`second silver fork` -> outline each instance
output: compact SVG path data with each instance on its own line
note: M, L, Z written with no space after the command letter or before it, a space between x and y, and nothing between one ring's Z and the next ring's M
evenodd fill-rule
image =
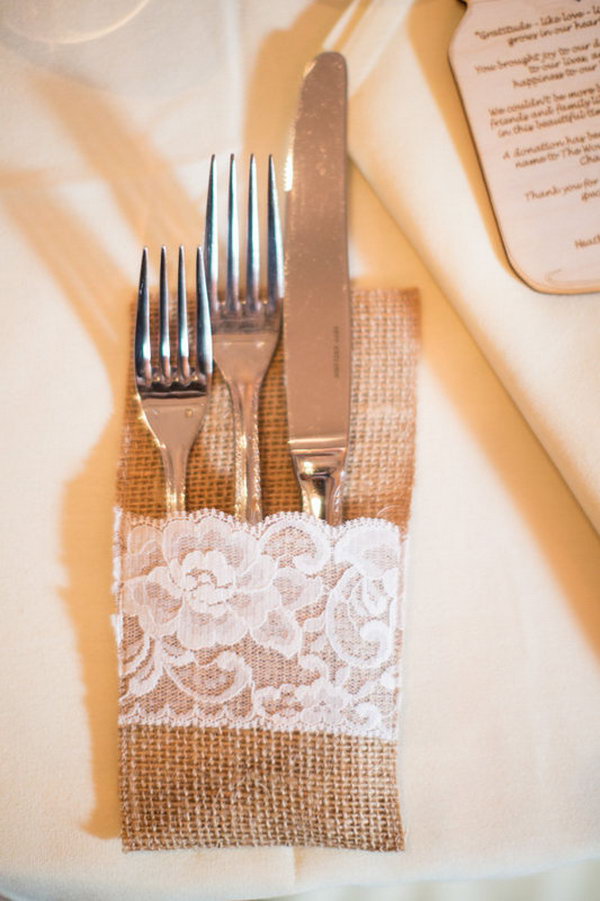
M258 432L258 410L261 385L274 353L281 329L281 313L284 289L282 244L273 159L269 156L268 179L267 252L267 277L266 292L261 292L257 183L255 158L251 155L249 168L246 283L244 299L240 298L239 263L239 229L235 157L230 157L227 236L227 272L224 296L219 298L216 165L214 155L211 161L205 224L205 257L208 293L211 312L214 358L229 388L234 413L235 473L235 516L252 524L262 520L261 483Z
M176 362L171 358L170 321L166 248L161 248L158 342L151 341L151 322L147 248L142 253L134 347L135 381L143 417L162 455L166 482L166 513L185 511L185 492L187 463L190 450L202 426L207 409L212 377L212 356L208 301L202 252L198 247L196 271L196 318L194 356L191 356L183 247L179 248L177 299L177 325ZM153 342L158 353L152 353Z

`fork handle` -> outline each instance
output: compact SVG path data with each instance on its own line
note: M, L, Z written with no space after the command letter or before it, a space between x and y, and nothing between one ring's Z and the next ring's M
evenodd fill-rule
M204 405L200 408L185 398L163 398L159 404L150 398L142 402L143 415L150 428L162 456L166 486L166 513L186 511L186 472L189 453L198 433L204 410Z
M187 463L190 449L179 447L175 450L160 446L164 466L166 487L166 513L182 512L186 510L186 479Z
M261 485L258 428L258 408L260 385L242 382L230 385L234 419L235 517L252 524L262 521Z

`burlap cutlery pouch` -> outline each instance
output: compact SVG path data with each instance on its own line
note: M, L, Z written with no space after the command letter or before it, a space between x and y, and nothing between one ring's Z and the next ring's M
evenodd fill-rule
M333 528L299 512L298 490L286 446L286 420L281 349L277 353L263 387L260 421L264 522L252 528L233 519L233 453L231 411L226 387L216 375L209 411L188 468L188 514L165 515L163 470L159 454L142 420L133 389L127 406L119 470L114 552L120 687L120 708L122 841L125 850L246 845L312 845L373 850L399 850L404 846L396 775L405 555L414 467L415 374L418 345L418 298L415 291L360 291L353 294L353 377L351 425L343 526Z

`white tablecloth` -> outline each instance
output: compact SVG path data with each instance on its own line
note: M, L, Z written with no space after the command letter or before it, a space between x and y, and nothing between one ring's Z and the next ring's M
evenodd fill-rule
M448 41L464 10L457 0L343 2L194 0L122 0L88 5L6 1L0 13L1 188L0 241L4 282L0 358L3 370L2 652L0 656L0 892L11 897L78 899L249 899L327 885L518 874L598 856L600 849L600 599L598 425L598 296L562 297L537 294L515 277L505 258L447 60ZM200 241L209 160L215 151L223 172L228 153L274 153L281 173L303 67L325 45L345 51L350 70L350 227L352 280L362 286L419 286L423 303L423 355L420 369L417 459L406 625L400 782L408 848L402 855L278 848L122 854L118 834L116 661L111 625L111 543L113 488L129 355L128 310L135 291L141 246Z

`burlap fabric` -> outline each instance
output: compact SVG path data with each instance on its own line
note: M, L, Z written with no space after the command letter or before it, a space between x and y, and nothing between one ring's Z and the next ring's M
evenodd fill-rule
M396 850L403 848L396 770L396 740L321 732L281 731L275 728L215 728L136 722L121 720L121 793L123 846L127 850L277 844ZM419 337L417 291L361 291L353 293L353 371L350 439L344 505L344 519L383 518L396 524L404 538L408 528L414 465L415 409L415 376ZM187 486L188 510L212 509L233 513L233 451L231 410L227 389L216 372L207 418L189 460ZM263 385L260 418L261 463L264 515L300 509L299 494L286 445L286 419L282 353L280 347ZM118 506L124 513L157 520L165 517L164 480L160 455L141 417L132 385L123 428L122 452L118 472ZM122 554L122 537L117 533L115 548ZM126 636L121 647L122 661L128 652Z

